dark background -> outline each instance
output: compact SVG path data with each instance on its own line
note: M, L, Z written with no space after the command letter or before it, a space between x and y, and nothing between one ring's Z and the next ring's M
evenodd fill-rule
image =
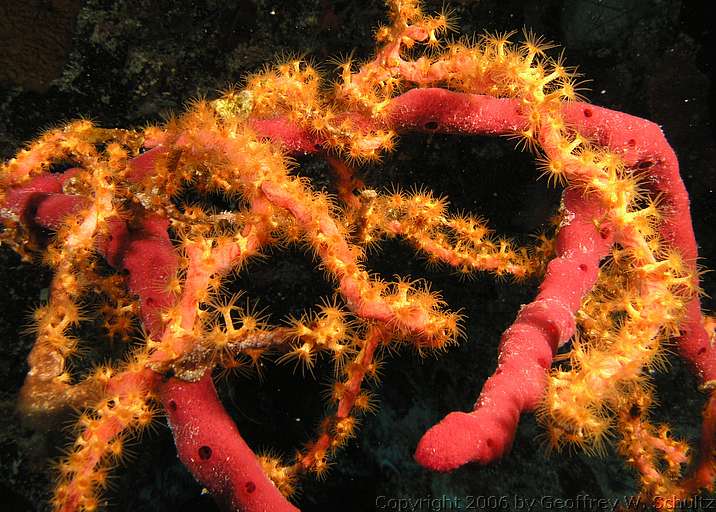
M381 1L203 1L188 3L139 1L13 0L0 4L0 157L7 158L42 130L84 116L103 126L138 128L182 111L184 103L196 97L215 97L221 89L278 58L297 54L320 64L339 55L371 56L373 29L386 18ZM447 475L431 474L413 463L412 452L422 433L451 409L469 410L485 378L494 370L497 340L520 306L533 296L537 283L517 285L482 276L462 281L446 269L431 269L402 242L386 242L368 261L370 269L389 278L395 274L429 279L453 307L466 313L466 340L445 354L423 358L406 348L387 359L380 385L373 390L381 408L363 420L358 437L339 453L325 481L305 480L296 503L304 510L373 510L378 497L461 499L464 506L471 496L508 497L508 510L516 509L514 498L623 497L636 491L634 476L611 451L604 458L569 453L547 456L537 438L542 431L530 415L523 418L511 454L489 467L467 467ZM529 28L562 45L569 65L577 65L589 82L588 98L596 104L659 122L680 158L684 180L692 198L692 212L704 266L715 269L714 156L713 36L709 13L692 3L672 0L481 1L451 1L463 34ZM370 187L423 185L450 198L451 208L486 216L499 232L522 240L538 231L558 203L558 192L536 177L532 155L516 152L508 140L414 135L404 137L382 165L367 166L361 171ZM0 503L6 511L45 511L52 476L50 462L69 441L60 427L40 434L23 427L13 408L27 368L25 359L34 340L23 332L31 312L46 296L50 275L41 265L23 265L10 250L2 248L0 256ZM265 366L263 375L235 376L218 382L223 400L250 445L259 450L273 449L287 456L311 435L325 408L320 396L330 383L330 368L323 366L316 381L293 374L290 367ZM135 443L125 464L115 470L113 487L106 494L111 510L204 511L213 506L176 457L169 430L161 419L152 433ZM275 323L287 314L297 315L333 291L299 246L250 264L228 287L246 290L250 300L269 310ZM656 420L669 422L678 435L693 439L698 433L702 400L694 379L674 356L669 372L656 377L660 402L653 414ZM325 165L315 160L302 160L297 171L312 178L316 187L328 186ZM704 274L704 291L715 292L713 274ZM552 501L542 501L533 510L559 509ZM334 69L328 63L321 67L329 80ZM439 10L443 1L426 3L429 10ZM104 346L89 332L88 345ZM98 349L90 353L99 358L108 352ZM705 306L713 311L713 300L706 298Z

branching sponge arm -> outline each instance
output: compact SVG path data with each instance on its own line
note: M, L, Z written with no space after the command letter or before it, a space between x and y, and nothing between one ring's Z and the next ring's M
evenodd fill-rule
M575 315L585 294L591 289L597 278L600 260L607 254L612 242L611 234L598 231L592 220L600 215L601 208L597 200L585 201L578 190L572 189L565 192L563 207L566 220L557 237L556 257L548 264L546 276L534 301L522 307L514 323L503 333L500 344L497 369L486 382L472 412L452 412L427 432L419 442L415 455L416 460L422 465L436 471L449 471L469 462L487 464L501 457L510 448L521 413L535 409L544 394L547 376L555 351L572 337L575 331Z

